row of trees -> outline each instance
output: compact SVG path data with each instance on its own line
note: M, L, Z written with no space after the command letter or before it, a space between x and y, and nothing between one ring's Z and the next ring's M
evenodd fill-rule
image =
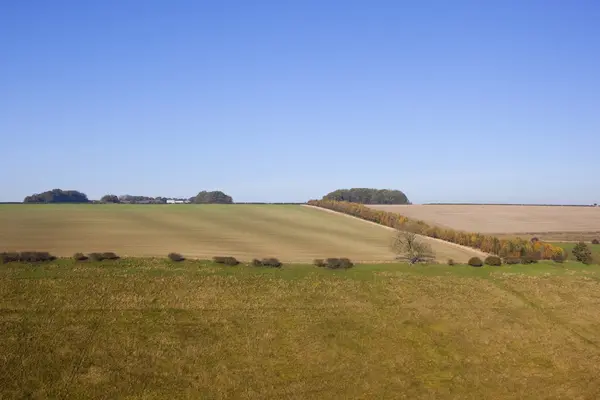
M232 204L233 200L231 196L227 195L221 191L200 191L197 195L190 198L177 198L172 200L200 204ZM142 204L162 204L167 203L168 198L164 197L158 197L138 196L126 195L118 196L111 194L107 194L101 198L101 202L108 203L119 203Z
M370 204L410 204L410 203L406 195L400 190L375 189L367 188L352 188L350 189L339 189L325 195L321 200L336 201L344 201L353 203Z
M25 197L23 203L89 203L90 201L86 194L73 190L68 190L55 189ZM142 204L165 204L169 198L163 197L136 196L132 195L124 195L118 196L114 194L106 194L101 198L100 202L105 203L119 203ZM229 204L233 203L232 197L220 191L200 191L197 195L190 198L184 198L172 199L184 202L203 204Z
M25 203L88 203L89 201L85 194L74 190L69 190L53 189L45 192L25 197L23 201Z
M531 257L543 259L565 260L566 252L560 247L537 240L525 240L520 238L512 239L500 239L494 236L431 226L423 221L410 219L397 213L375 210L361 204L345 202L322 200L311 200L307 204L344 213L383 225L397 229L444 240L450 242L478 249L484 252L498 255L502 257Z

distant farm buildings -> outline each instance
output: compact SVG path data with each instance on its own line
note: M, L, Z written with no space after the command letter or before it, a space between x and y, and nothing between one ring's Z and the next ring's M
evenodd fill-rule
M191 202L187 199L167 199L166 202L168 204L186 204Z

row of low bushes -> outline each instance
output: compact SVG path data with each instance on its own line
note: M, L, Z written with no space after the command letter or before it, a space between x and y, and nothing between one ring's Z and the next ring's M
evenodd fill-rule
M318 200L310 200L308 204L354 216L363 219L400 230L407 231L435 238L480 250L486 253L497 255L504 258L511 257L516 257L520 258L528 256L540 259L565 260L567 255L565 251L560 247L537 240L526 240L521 238L511 239L500 239L494 236L437 227L429 225L423 221L410 219L397 213L373 209L361 204L340 201Z
M47 252L41 252L25 251L23 252L6 252L0 253L0 263L19 262L36 262L53 261L58 258L51 255ZM101 253L96 252L88 254L76 253L71 258L78 262L87 261L117 260L121 258L113 252L103 252ZM315 265L322 267L327 267L333 269L343 268L344 269L350 268L354 265L348 258L329 258L325 260L315 260ZM264 258L262 259L253 259L250 265L255 266L278 268L284 264L276 258ZM227 256L214 256L213 261L218 264L233 266L241 264L235 257ZM178 253L169 253L167 257L172 261L177 262L185 261L185 257Z
M116 260L121 259L118 255L113 252L103 252L101 253L96 252L87 254L79 253L75 253L72 258L77 261L86 261L88 260L93 261Z
M56 260L56 257L47 252L24 251L22 252L4 252L0 253L0 263L19 262L44 262Z
M313 263L315 266L320 267L332 269L348 269L354 266L353 262L347 258L329 258L325 259L315 259Z
M537 258L531 256L517 257L507 257L503 259L497 256L492 255L487 257L483 260L478 257L473 257L468 261L468 265L475 267L480 267L484 265L493 266L500 266L504 264L508 265L525 264L533 264L538 262ZM449 260L448 263L450 265L456 265L453 260ZM561 264L562 260L555 260Z

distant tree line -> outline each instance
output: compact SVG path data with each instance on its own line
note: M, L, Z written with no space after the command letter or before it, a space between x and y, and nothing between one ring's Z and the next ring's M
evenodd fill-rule
M353 188L349 189L339 189L325 195L321 200L336 201L343 201L352 203L371 204L410 204L410 203L407 197L402 191L398 190L363 188Z
M160 196L154 197L147 196L129 195L129 194L118 196L114 194L107 194L102 197L99 202L104 203L144 204L165 204L170 200L200 204L233 204L232 197L220 191L200 191L197 195L190 198L169 198ZM85 194L74 190L68 190L54 189L45 192L25 197L22 203L98 203L98 201L91 202Z
M200 191L197 195L190 198L174 198L160 197L139 196L127 195L117 196L113 194L107 194L101 198L101 202L106 203L144 204L166 204L168 200L172 200L200 204L229 204L233 203L232 197L227 195L221 191Z
M85 194L78 191L73 190L69 190L53 189L45 192L25 197L22 203L87 203L89 202L88 198Z

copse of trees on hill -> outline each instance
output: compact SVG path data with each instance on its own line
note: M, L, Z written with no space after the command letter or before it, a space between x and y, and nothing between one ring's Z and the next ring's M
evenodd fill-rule
M339 189L325 195L321 200L336 201L344 201L352 203L371 204L410 204L410 203L407 197L402 191L397 190L362 188L353 188L349 189Z
M221 191L200 191L197 196L190 198L190 202L198 204L232 204L233 202L232 197L226 194Z
M566 254L563 248L537 240L531 241L519 238L513 239L500 239L494 236L437 227L429 225L423 221L410 219L397 213L375 210L361 204L345 202L322 200L311 200L307 204L340 212L396 229L440 239L453 243L478 249L484 252L498 255L505 258L518 257L530 257L534 259L550 259L560 261L566 259Z
M86 195L78 191L72 190L68 190L55 189L38 194L34 194L30 196L25 197L23 201L25 203L88 203L89 201Z

